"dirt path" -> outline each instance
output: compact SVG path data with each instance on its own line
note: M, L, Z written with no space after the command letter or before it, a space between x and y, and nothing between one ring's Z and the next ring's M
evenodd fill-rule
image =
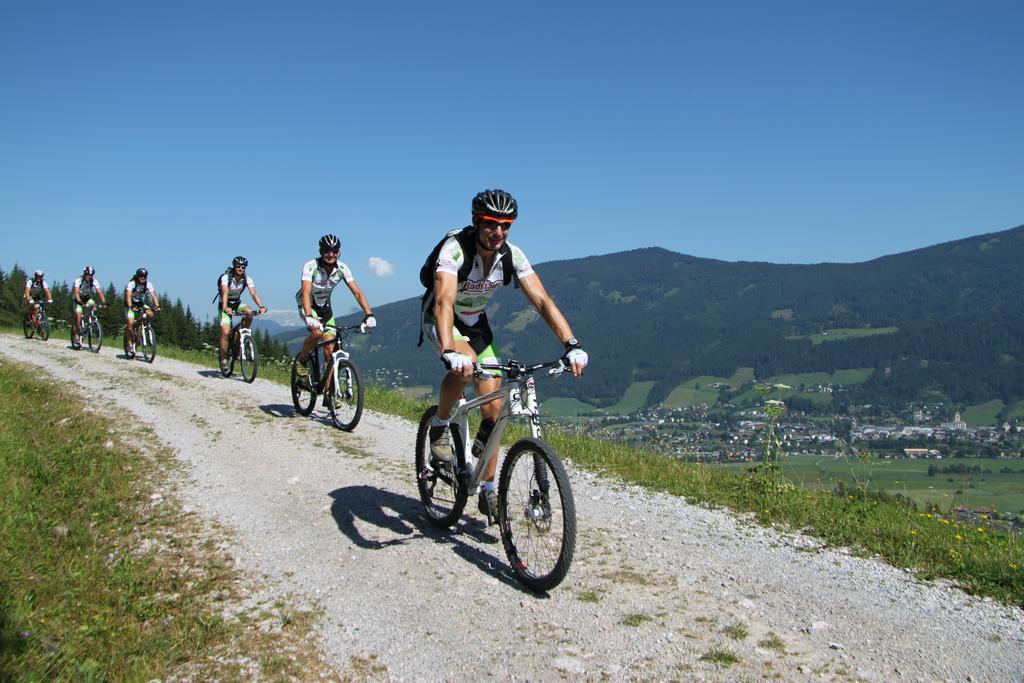
M147 426L186 465L178 494L189 508L236 531L232 551L241 567L321 607L318 631L326 655L345 675L433 679L480 677L546 679L569 677L628 679L1024 680L1024 612L972 597L946 585L922 583L888 565L820 547L812 540L764 529L729 513L690 506L679 498L648 493L569 468L578 507L579 533L576 560L565 583L546 597L523 591L511 576L497 535L474 512L447 534L435 530L422 520L411 463L415 425L404 420L368 412L353 435L327 425L319 408L312 418L294 416L287 388L260 379L251 386L190 364L159 358L151 365L123 360L114 348L95 354L72 351L58 339L46 343L0 334L0 355L39 367L74 384L99 404ZM712 661L726 652L738 659L729 667Z

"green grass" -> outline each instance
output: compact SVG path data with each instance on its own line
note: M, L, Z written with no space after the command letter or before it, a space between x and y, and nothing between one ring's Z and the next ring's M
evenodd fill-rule
M574 417L586 413L591 413L598 410L595 406L582 402L575 398L557 397L552 397L542 401L542 409L544 413L553 417Z
M664 406L670 408L681 408L703 404L714 405L718 401L719 389L707 386L713 383L724 383L734 390L739 388L744 384L754 379L753 367L740 367L728 378L709 376L699 376L691 378L677 385L669 395L664 402Z
M961 416L965 423L974 426L994 426L997 422L997 417L999 413L1006 405L1000 399L995 399L984 403L968 407L963 410Z
M739 657L730 651L723 649L716 648L704 653L700 658L703 661L707 661L718 664L726 668L740 661Z
M822 343L852 339L878 335L893 334L899 331L897 327L884 327L882 328L838 328L819 333L803 336L790 337L793 339L798 339L809 338L814 346Z
M241 655L263 660L275 653L247 635L246 626L225 624L211 594L237 596L238 576L229 557L205 544L194 524L170 501L152 506L151 493L164 489L164 473L171 459L152 444L145 459L117 434L114 423L81 409L82 397L60 390L55 382L41 380L36 369L0 359L0 532L0 680L146 680L167 676L186 663L198 679L235 679L241 675L234 664L216 663L210 655ZM277 671L284 677L299 675L305 662L301 659L283 662ZM294 653L307 656L302 647Z
M849 464L845 459L810 455L788 455L783 462L783 474L792 481L805 487L819 490L831 490L834 484L841 481L848 486L855 487L854 471L863 479L870 474L871 487L893 495L901 494L922 507L932 504L945 511L958 506L985 508L1024 514L1024 461L975 458L958 458L940 460L904 459L890 460L871 458L866 461L855 460ZM954 464L993 470L991 474L973 475L943 473L927 476L928 466L947 467ZM738 474L745 470L748 465L738 463L720 466ZM999 473L1003 467L1012 469L1014 473Z
M641 408L646 402L648 394L655 383L654 381L633 382L618 403L607 408L607 412L614 414L624 415L632 413Z

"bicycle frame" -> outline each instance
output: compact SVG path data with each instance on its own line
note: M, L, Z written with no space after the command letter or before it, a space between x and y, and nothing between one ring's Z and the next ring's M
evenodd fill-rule
M337 344L328 362L330 366L330 379L336 384L332 385L337 387L337 370L339 362L350 358L350 354L344 350L344 342L348 332L359 329L361 325L341 327L329 325L324 325L325 330L332 329L338 334L334 338L319 341L314 349L314 354L328 344ZM318 377L315 383L316 393L325 394L328 387L327 377ZM316 366L318 375L322 372L318 362Z
M498 399L503 399L503 405L490 436L475 464L468 486L471 492L478 487L489 464L498 456L502 435L511 417L524 416L529 418L532 436L539 439L542 435L540 413L538 407L535 380L531 373L516 377L509 377L506 383L496 391L468 400L462 397L453 412L452 421L459 425L459 437L462 443L467 465L472 457L469 445L469 411ZM540 369L547 365L549 369L545 376L557 376L566 370L563 366L559 363L552 367L548 364L541 364ZM478 372L499 369L500 366L481 365Z

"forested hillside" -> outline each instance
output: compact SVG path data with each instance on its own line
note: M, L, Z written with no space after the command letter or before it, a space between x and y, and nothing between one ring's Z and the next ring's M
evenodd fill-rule
M198 321L189 307L184 306L180 298L172 302L171 296L165 293L158 295L162 311L153 319L159 342L187 349L203 349L204 345L214 347L219 339L219 327L209 322L203 323ZM15 263L10 272L0 271L0 326L20 327L25 306L23 300L26 272ZM107 307L99 309L97 313L105 333L107 345L120 346L120 339L124 326L125 310L123 302L123 282L116 286L111 281L104 290ZM46 308L55 329L70 327L73 317L72 282L47 279L54 302ZM263 358L284 358L287 354L286 344L274 339L265 331L256 331L255 336Z
M1024 289L1020 264L1024 258L1024 228L1002 231L854 264L787 265L702 259L655 248L542 264L535 267L594 360L585 382L560 382L556 390L602 406L618 401L633 381L654 381L647 403L662 401L680 382L701 375L729 376L739 367L753 367L756 378L788 373L874 368L870 378L847 393L844 400L899 401L932 396L969 404L997 397L1007 402L1024 398ZM365 367L399 369L409 384L435 384L442 370L432 350L416 347L419 301L411 299L375 308L381 326L370 341L361 340L357 361ZM504 354L526 360L547 359L561 349L518 290L506 288L497 293L489 315Z

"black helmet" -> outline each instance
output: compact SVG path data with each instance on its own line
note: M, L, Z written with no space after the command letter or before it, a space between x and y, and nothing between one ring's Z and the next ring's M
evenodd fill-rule
M243 256L236 256L232 262L232 267L236 267L241 266L248 267L248 260Z
M91 266L86 266L83 271L83 275L86 276L94 276L95 272L95 268Z
M472 215L484 214L499 218L516 219L518 211L517 202L509 193L499 189L481 191L474 198L472 202Z
M319 241L319 249L321 254L328 251L340 250L340 240L336 235L330 234L324 234Z
M145 267L141 267L136 270L135 274L135 278L148 278L148 271Z

